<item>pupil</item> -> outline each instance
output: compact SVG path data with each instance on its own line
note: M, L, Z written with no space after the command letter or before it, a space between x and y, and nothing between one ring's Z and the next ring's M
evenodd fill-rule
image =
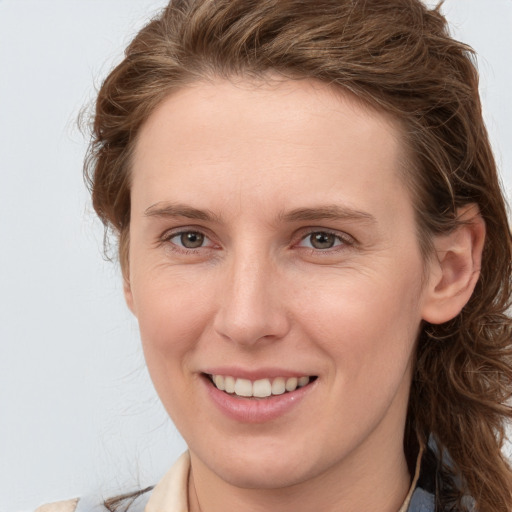
M194 248L201 247L204 241L204 237L201 233L195 232L187 232L181 234L181 242L184 247L189 248Z
M335 236L329 233L320 232L312 234L310 238L311 244L314 248L319 249L324 249L333 248L335 240Z

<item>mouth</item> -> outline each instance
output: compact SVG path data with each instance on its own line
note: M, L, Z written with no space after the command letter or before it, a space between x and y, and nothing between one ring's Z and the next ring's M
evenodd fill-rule
M272 378L265 378L256 380L252 380L225 375L220 375L204 374L214 387L227 394L244 398L263 399L272 396L277 396L286 394L309 385L317 379L317 376L276 377Z

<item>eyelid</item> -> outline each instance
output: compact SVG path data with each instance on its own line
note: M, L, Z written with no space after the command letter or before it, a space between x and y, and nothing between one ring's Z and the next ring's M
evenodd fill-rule
M310 247L304 247L302 248L320 252L325 252L339 250L338 248L341 247L353 246L357 243L356 239L352 236L345 232L327 228L317 227L310 227L301 229L297 235L298 241L293 245L300 246L299 244L305 240L313 234L318 233L323 233L335 236L341 243L331 248L325 249L323 250Z
M213 236L208 232L211 231L201 226L188 225L167 229L159 236L157 243L160 245L170 243L176 250L188 253L202 249L218 248L220 246L213 241ZM315 233L325 233L335 236L341 243L329 249L317 249L309 247L301 247L307 249L318 252L336 251L338 247L349 247L357 244L357 240L346 232L328 228L314 226L300 229L293 238L295 240L291 245L297 246L308 237ZM197 248L187 248L171 242L172 238L188 232L194 232L202 234L209 243Z
M189 253L200 250L217 248L217 244L213 241L213 237L210 235L208 230L203 227L190 225L188 226L181 226L165 230L160 236L158 240L158 245L169 244L173 246L173 250ZM197 233L203 235L206 243L206 241L210 242L196 248L187 248L170 241L174 238L185 233Z

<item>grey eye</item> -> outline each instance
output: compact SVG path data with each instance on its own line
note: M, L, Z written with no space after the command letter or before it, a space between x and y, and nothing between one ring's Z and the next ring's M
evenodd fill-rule
M204 234L197 232L184 232L179 235L179 241L182 246L189 249L192 249L200 247L204 244L205 238Z
M336 243L338 237L331 233L325 232L314 232L309 237L309 241L312 247L316 249L328 249L334 247Z

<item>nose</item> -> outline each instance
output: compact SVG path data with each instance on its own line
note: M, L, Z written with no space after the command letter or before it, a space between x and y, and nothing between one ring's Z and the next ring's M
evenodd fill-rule
M274 341L285 336L289 329L289 320L286 313L286 292L283 288L283 281L275 263L266 255L259 255L253 254L249 256L243 254L233 258L226 268L219 288L218 307L214 321L214 329L223 338L248 347L266 341Z

